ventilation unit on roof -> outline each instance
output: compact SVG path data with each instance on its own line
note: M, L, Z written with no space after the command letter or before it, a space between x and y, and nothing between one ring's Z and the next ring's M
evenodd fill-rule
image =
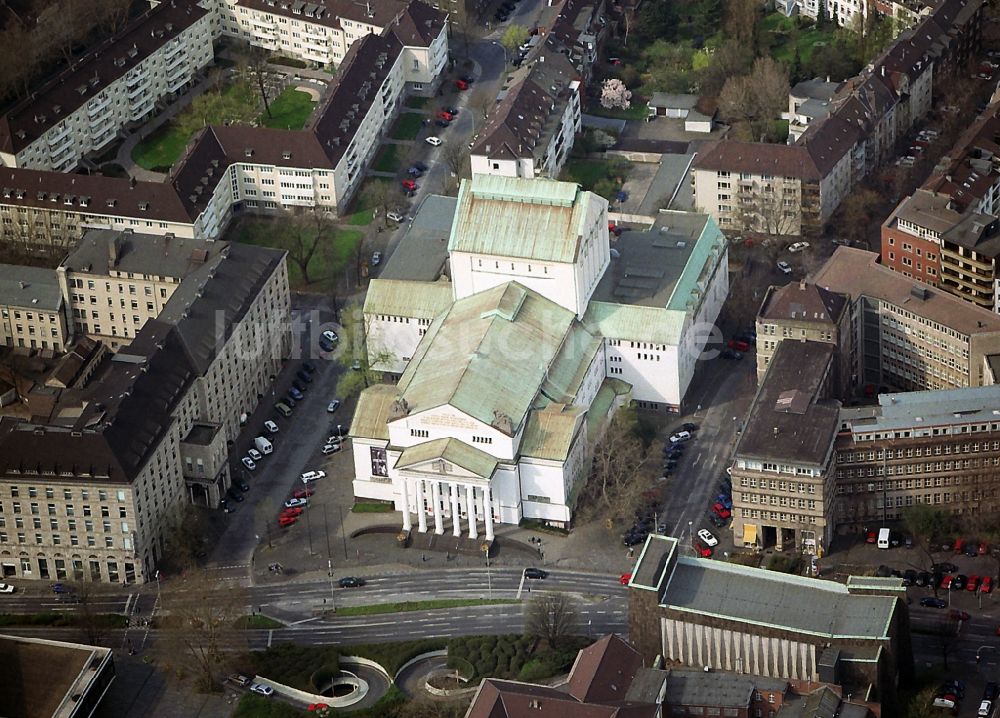
M89 205L91 198L88 196L82 196L79 201L79 205L82 207L86 207Z
M126 61L124 57L118 57L120 58L115 58L114 63L116 67L124 67Z
M282 152L282 158L285 160L290 160L291 158L291 152L286 150Z
M116 206L117 200L113 198L108 198L106 202L107 207L112 208Z
M138 51L137 45L133 44L133 45L127 52L128 56L132 58L133 58L137 57Z
M248 158L249 158L253 156L254 152L253 148L247 146L244 150L244 156Z

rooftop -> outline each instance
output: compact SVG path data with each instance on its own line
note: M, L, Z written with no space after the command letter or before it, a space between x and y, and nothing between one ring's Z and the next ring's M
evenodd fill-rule
M774 175L780 177L791 177L804 181L819 181L823 175L808 151L801 144L791 145L743 142L723 140L716 143L697 156L693 164L695 170L723 171L761 175Z
M119 231L104 229L94 229L86 232L76 247L60 264L69 272L78 272L108 277L112 271L123 273L146 274L180 280L215 257L228 244L209 240L133 233L129 230Z
M838 89L843 83L839 82L824 81L821 77L817 77L809 80L804 80L797 83L790 89L790 96L797 98L806 98L815 100L828 101L832 99L836 93Z
M457 207L457 198L438 195L426 195L379 276L382 279L411 280L432 283L448 272L448 241Z
M382 315L411 317L425 319L433 319L449 308L453 301L451 283L444 281L431 282L423 281L411 281L379 278L371 281L364 303L364 315Z
M18 265L0 264L0 305L50 311L57 311L62 304L62 296L56 271L48 269Z
M471 180L463 180L459 191L457 208L448 246L449 251L566 263L575 261L579 251L580 238L589 230L585 223L592 218L591 203L607 203L604 199L590 192L584 192L574 183L542 179L527 179L476 174Z
M751 699L756 688L754 679L749 676L740 674L714 671L710 672L672 669L668 675L665 701L672 706L711 706L721 708L747 709L750 704Z
M878 299L892 304L965 335L1000 332L1000 316L992 312L940 290L922 284L918 286L923 292L923 298L915 296L911 290L916 286L913 280L878 264L878 254L855 248L838 247L834 253L812 278L812 282L832 291L849 294L854 299L863 296Z
M887 639L897 599L883 596L850 594L845 586L837 582L809 578L719 561L680 556L660 598L660 605L670 609L696 613L704 619L713 617L728 621L797 632L819 637L865 640Z
M779 286L769 286L757 315L758 321L778 320L811 321L835 325L839 323L844 311L849 307L849 297L829 291L814 284L801 281Z
M832 343L786 340L779 343L749 411L735 451L737 457L749 459L774 459L794 463L824 466L830 454L837 430L839 402L820 396L821 382L833 360L836 348Z
M848 413L842 412L840 421L853 429L854 433L869 433L910 429L930 431L930 427L962 426L967 424L1000 422L1000 385L956 389L880 394L878 407L859 407Z

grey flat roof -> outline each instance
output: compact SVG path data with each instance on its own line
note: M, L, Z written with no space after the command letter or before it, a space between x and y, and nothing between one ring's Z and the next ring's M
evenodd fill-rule
M634 567L630 587L638 587L657 590L667 557L676 550L677 542L675 538L654 534L650 534Z
M737 673L671 670L667 680L665 701L670 705L685 706L709 706L724 708L748 708L755 686L754 679Z
M994 381L1000 382L1000 354L990 354L985 357L985 359L993 376Z
M419 206L414 217L379 277L383 279L395 279L421 281L437 281L443 272L447 274L448 242L457 205L457 198L438 195L428 195Z
M864 433L908 429L922 429L934 426L963 425L973 423L1000 423L1000 384L980 387L901 393L879 394L879 407L865 407L841 413L840 421L849 423L855 431Z
M665 308L689 260L707 221L707 215L696 213L673 212L666 214L658 214L654 225L648 230L626 230L616 239L612 237L612 258L593 295L592 300L624 304ZM614 257L614 251L618 251L619 257Z
M831 581L808 578L718 561L683 557L679 559L661 598L661 606L698 614L703 621L705 616L833 638L881 639L888 637L889 624L894 612L896 599L880 596L850 594L844 585Z
M59 310L62 298L56 271L49 269L0 263L0 304L7 306L22 307L29 309L33 308L50 311Z
M181 279L219 253L226 243L219 241L134 233L103 229L87 231L74 251L65 258L61 265L71 272L83 272L107 276L111 270L176 278ZM113 267L109 261L111 244L118 241L117 262Z
M736 454L740 458L773 459L786 463L823 464L839 428L839 402L817 396L823 371L834 355L835 345L823 342L786 340L778 345L746 419L746 425L737 445ZM783 399L791 399L788 404L778 402Z

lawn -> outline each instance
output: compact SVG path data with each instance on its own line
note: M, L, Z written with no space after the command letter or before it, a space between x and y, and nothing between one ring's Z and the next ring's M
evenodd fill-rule
M355 502L351 509L353 513L387 513L395 511L393 504L388 502L384 503L376 502Z
M412 96L406 99L405 105L410 108L417 109L424 109L431 99L432 98L419 96Z
M606 109L598 101L592 102L587 106L586 113L595 116L615 119L636 120L643 120L648 114L648 108L645 103L645 99L637 102L633 102L628 109L624 110L617 108Z
M188 133L179 128L174 122L167 122L138 144L132 152L132 158L139 166L152 171L166 172L179 158L193 133ZM215 103L219 110L219 115L207 117L205 124L220 124L227 118L229 109L236 103L252 111L257 105L258 97L249 86L240 81L226 86L221 93L223 99Z
M783 16L777 12L766 15L760 25L761 33L770 48L770 56L790 66L793 62L797 45L802 66L809 63L816 42L829 43L833 41L835 28L831 25L829 29L820 29L814 24L799 27L796 19Z
M593 191L611 201L627 177L630 166L628 162L623 160L603 160L571 159L564 170L561 179L578 183L584 190Z
M301 130L311 114L315 104L308 93L289 87L270 103L271 116L267 116L266 112L261 115L260 121L262 125L270 128L292 130Z
M355 196L356 197L352 209L352 213L343 217L344 223L355 226L366 226L372 223L374 216L374 207L369 205L366 201L366 196L365 189L368 184L374 182L380 182L389 184L389 181L381 178L368 178L359 188Z
M311 281L305 282L300 268L296 262L289 259L287 263L290 283L292 290L308 289L314 291L329 288L336 277L340 276L347 264L352 261L356 248L363 238L363 232L358 230L334 229L326 242L321 242L308 263L308 274ZM268 230L269 220L249 221L242 225L236 237L237 241L264 246L275 246L271 239L271 234Z
M376 171L396 173L400 168L401 160L400 155L401 146L394 144L385 144L380 150L373 162L372 168Z
M416 113L403 113L398 119L391 133L392 139L405 140L412 140L416 138L422 126L424 117Z

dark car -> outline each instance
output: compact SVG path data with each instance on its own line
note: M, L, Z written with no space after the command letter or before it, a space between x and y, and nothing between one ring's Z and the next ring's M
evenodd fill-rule
M947 573L951 574L958 570L958 567L954 564L950 562L943 562L932 565L932 571L936 572Z
M903 577L903 586L913 586L916 582L917 576L917 572L913 569L909 569L904 572Z
M450 106L444 108L445 111L454 116L457 116L459 113L459 108Z
M459 79L465 82L470 84L474 82L475 79L473 75L468 74L464 74L466 75L462 75Z
M415 168L421 171L426 172L428 169L428 165L427 165L421 161L416 161L411 165Z
M668 460L675 460L679 459L683 456L684 452L682 445L677 445L679 446L669 448L664 446L664 458Z
M725 349L720 354L721 358L728 360L733 360L737 361L742 360L743 356L741 352L731 349Z
M237 480L239 481L235 482L241 491L246 492L250 490L250 486L247 482L242 480Z
M748 345L752 345L756 343L756 334L751 332L742 332L737 334L733 338L737 341L742 342Z
M968 581L968 576L959 574L961 575L954 576L950 588L953 590L963 590L966 588Z
M992 701L1000 697L1000 686L994 682L988 682L984 688L983 699Z
M974 557L978 556L978 542L974 541L969 541L965 546L964 551L965 555L970 557Z
M62 583L55 583L51 585L51 589L53 593L60 594L68 594L74 592L72 587Z
M623 544L628 547L635 546L644 543L650 532L642 530L628 533L623 536Z
M244 498L235 486L231 486L228 492L228 496L237 502L243 502Z
M524 569L524 574L525 578L532 579L544 579L548 577L548 572L542 569L533 567L529 567Z
M959 680L948 680L941 684L938 691L940 693L948 693L956 695L959 699L964 698L965 694L965 683Z
M362 587L365 583L365 580L352 576L342 578L338 581L338 585L342 588Z
M288 393L291 398L296 401L302 400L304 396L302 392L293 386L289 388Z
M924 587L928 585L931 579L931 574L926 571L922 571L917 574L914 584L919 587Z
M450 126L450 122L446 120L441 119L437 119L434 124L439 127L444 128L446 128Z
M686 422L679 427L678 431L683 431L694 432L698 431L699 427L696 423Z
M924 607L928 607L940 609L947 607L947 602L943 599L932 597L925 597L920 600L920 605Z
M298 379L294 379L292 383L292 387L304 395L307 389L306 385Z
M875 576L883 578L891 576L891 570L888 566L884 565L880 565L875 572Z
M315 372L316 368L314 364L310 360L305 360L302 364L302 369L311 375Z
M307 384L312 382L313 380L312 376L306 371L304 369L300 369L296 374L296 377Z
M928 582L926 586L933 589L937 589L941 584L943 580L943 574L939 572L932 573Z
M709 520L714 526L718 528L724 528L727 524L726 520L709 511Z

